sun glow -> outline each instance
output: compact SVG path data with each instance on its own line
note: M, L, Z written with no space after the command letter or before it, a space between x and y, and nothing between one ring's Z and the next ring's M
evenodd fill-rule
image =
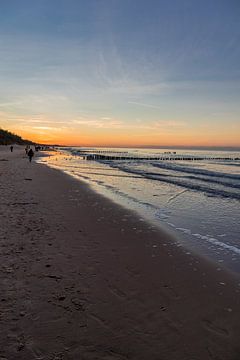
M49 127L36 127L31 129L25 130L15 127L14 132L20 135L24 138L29 139L37 143L82 146L109 146L124 147L159 146L239 146L239 138L237 133L233 129L227 133L218 133L214 130L210 131L206 134L199 135L197 131L185 131L176 134L165 130L159 130L154 132L143 130L137 128L127 129L116 130L104 129L104 131L98 132L97 129L78 129L74 131L67 129L57 129Z

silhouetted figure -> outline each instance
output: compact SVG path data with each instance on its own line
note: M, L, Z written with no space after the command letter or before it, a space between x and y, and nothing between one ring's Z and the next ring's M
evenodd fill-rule
M31 148L28 152L29 162L33 161L32 160L33 155L34 157L34 153L32 149Z
M10 146L10 151L13 152L13 146Z
M27 145L25 149L26 155L28 155L29 147L29 145Z

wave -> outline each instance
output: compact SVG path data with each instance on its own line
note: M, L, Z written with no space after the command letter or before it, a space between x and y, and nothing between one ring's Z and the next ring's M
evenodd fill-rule
M176 171L178 172L191 173L201 175L206 175L210 177L219 177L232 179L239 180L240 182L240 175L236 174L230 174L219 172L203 169L199 169L191 167L191 168L185 166L169 164L168 163L160 164L152 163L152 166L159 168Z
M111 162L105 162L110 166L117 168L125 172L131 173L136 175L140 175L144 178L171 184L196 191L200 191L212 196L218 196L240 200L240 193L232 191L230 189L239 189L239 184L230 184L220 180L221 179L214 179L200 178L193 176L186 176L180 177L175 175L167 174L162 174L154 172L151 172L127 166L116 162L114 164ZM193 169L196 170L195 174L205 174L210 173L216 177L222 175L222 173L213 172L206 170ZM230 179L235 179L240 180L240 176L233 174L223 174L228 175ZM164 168L170 170L175 170L175 167L172 166L168 167L163 165ZM222 186L222 188L215 186L214 188L214 184ZM200 183L204 181L207 185ZM179 166L177 171L180 171ZM228 178L228 176L225 177Z

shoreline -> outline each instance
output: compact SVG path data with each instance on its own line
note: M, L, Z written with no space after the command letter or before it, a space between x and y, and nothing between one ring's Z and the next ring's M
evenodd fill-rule
M1 206L1 235L2 257L1 285L3 296L1 302L1 356L11 359L52 359L57 358L66 360L87 359L148 359L194 360L209 359L236 360L240 353L239 338L240 333L239 316L240 293L239 278L192 254L188 255L173 243L165 232L157 231L146 222L139 221L139 216L125 209L96 193L85 184L43 164L29 164L23 153L17 151L13 154L6 153L6 161L0 163L2 201Z
M68 160L75 158L71 154L60 151L48 155L44 153L43 157L53 156L53 162L46 160L40 160L40 163L46 164L51 168L56 169L71 177L71 178L88 185L95 192L101 196L113 202L114 204L134 213L152 226L174 239L177 246L182 247L184 251L203 258L210 263L223 267L227 271L239 277L240 271L237 260L240 251L232 237L224 242L223 238L211 232L211 228L202 233L202 229L194 227L189 224L181 222L176 223L173 217L166 216L167 220L162 220L158 213L159 204L149 203L150 209L141 207L141 202L130 195L130 201L117 193L114 193L98 184L95 177L95 185L88 177L84 177L85 169L80 166L78 169L79 173L75 171L76 164L68 169L71 162L65 166L61 161L61 157ZM225 229L221 229L223 236L225 236ZM181 214L174 213L181 218ZM74 172L70 169L74 166ZM187 192L184 188L183 192ZM142 201L150 201L146 199ZM199 216L198 220L202 218ZM214 221L212 225L214 228ZM212 247L215 247L213 251Z
M228 274L234 278L240 280L240 273L228 267L225 267L225 265L216 261L208 256L198 252L198 250L192 246L187 246L186 242L183 242L183 233L177 233L174 228L167 226L164 222L160 223L152 218L146 216L142 213L137 211L136 209L130 208L123 204L115 200L109 196L102 193L94 188L89 180L82 179L78 175L74 175L58 166L53 166L41 161L37 163L46 167L60 173L65 177L67 181L72 181L77 184L86 188L88 192L92 192L93 197L97 197L102 201L107 203L110 207L112 206L118 208L120 211L129 213L135 220L135 221L139 223L139 220L149 230L150 228L150 232L157 233L165 239L165 246L179 247L180 252L193 257L201 259L208 264L212 266L216 269L220 269ZM45 157L54 156L55 154L49 153L40 153L38 157L40 159ZM180 241L179 234L182 238L182 241ZM55 150L54 152L59 153Z

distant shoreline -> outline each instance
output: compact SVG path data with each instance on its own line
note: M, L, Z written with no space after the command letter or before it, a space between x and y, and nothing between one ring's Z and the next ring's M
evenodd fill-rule
M48 146L62 147L67 148L71 147L76 148L76 147L87 148L110 148L117 149L115 148L124 149L158 149L187 150L210 151L227 151L236 152L240 151L240 147L206 147L199 147L195 146L191 147L179 146L97 146L91 145L93 146L73 145L50 145Z

